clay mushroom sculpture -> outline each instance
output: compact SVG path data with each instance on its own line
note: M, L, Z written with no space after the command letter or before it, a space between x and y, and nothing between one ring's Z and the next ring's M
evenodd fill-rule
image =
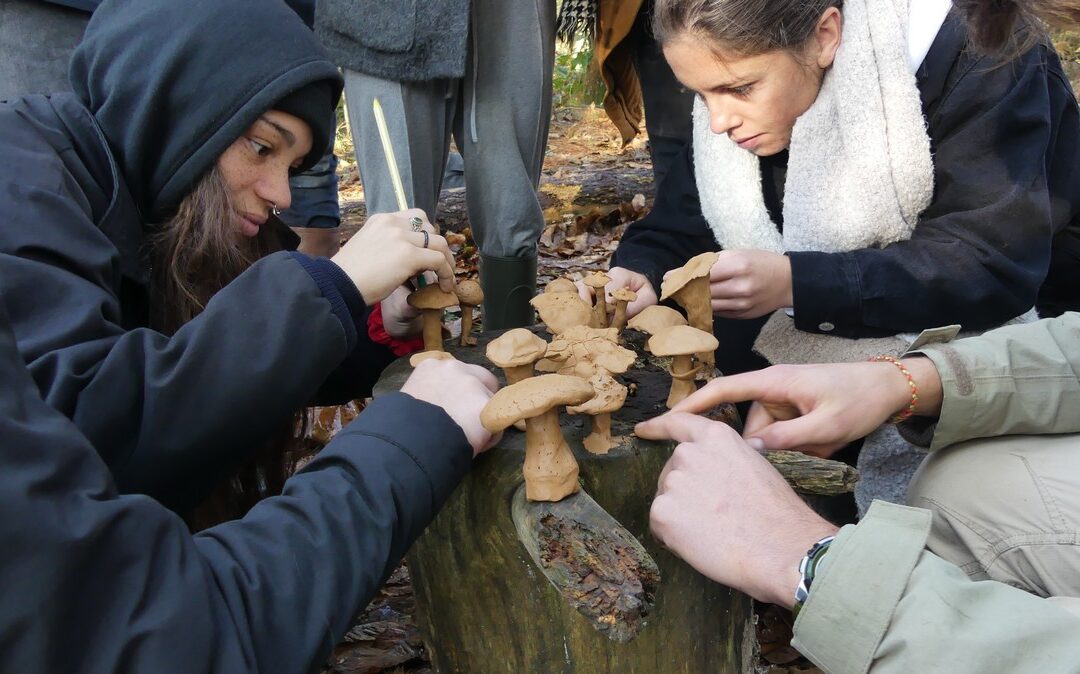
M410 293L408 303L422 312L422 321L424 345L424 351L443 351L442 332L442 317L444 308L458 305L458 299L455 294L442 291L438 285L430 285Z
M511 385L534 375L534 364L545 355L549 343L524 328L517 328L508 331L487 345L486 354L489 361L504 370L507 385Z
M568 407L567 412L571 414L586 414L592 417L591 432L583 441L584 447L593 454L607 454L609 450L617 444L611 437L611 414L622 408L627 395L627 388L605 373L599 373L590 378L589 383L593 388L595 396L584 404Z
M577 377L553 374L532 377L501 389L491 398L481 413L481 423L489 432L499 433L522 418L526 423L526 451L523 471L526 489L526 499L533 501L558 501L579 491L578 464L564 438L559 422L559 407L565 405L579 405L594 397L593 387L585 380Z
M644 309L626 324L630 328L651 335L655 334L666 328L678 325L686 325L687 321L684 316L672 308L660 305L653 305Z
M662 283L660 302L672 297L686 312L689 325L711 334L713 329L713 317L711 307L710 272L717 259L718 253L708 252L693 257L682 267L671 271ZM705 370L705 378L712 378L715 365L715 355L712 351L697 354Z
M549 333L558 334L573 326L589 324L591 309L589 305L578 296L576 289L572 292L542 293L529 301L538 312Z
M583 279L583 283L592 289L594 294L594 300L592 310L592 318L590 322L590 327L603 328L608 327L607 306L605 288L607 284L611 282L611 278L601 271L597 271L590 274Z
M555 364L557 373L579 376L587 380L598 373L616 374L623 373L632 366L636 359L635 352L617 345L618 331L613 328L600 329L583 326L575 326L557 336L548 347L545 360Z
M694 378L701 366L693 367L692 359L694 354L704 352L713 353L718 346L718 341L711 332L706 332L690 326L679 325L667 328L652 336L648 342L649 349L655 356L672 356L673 360L669 371L672 376L672 385L667 402L667 407L671 408L694 392L696 388Z
M484 296L480 285L477 281L470 279L456 283L455 291L462 312L461 325L461 333L459 342L461 346L472 346L477 344L476 338L471 335L473 324L473 310L483 302Z
M547 293L577 293L577 287L574 282L566 278L555 278L546 285L544 292Z
M627 288L617 288L611 295L616 302L615 312L611 324L611 326L621 331L627 326L627 305L637 299L637 293Z

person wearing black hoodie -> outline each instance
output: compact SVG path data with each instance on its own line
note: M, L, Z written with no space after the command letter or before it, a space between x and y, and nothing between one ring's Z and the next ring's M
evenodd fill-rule
M316 163L334 135L333 108L341 92L341 76L320 50L312 33L284 3L254 0L173 2L165 0L105 0L95 12L71 61L70 80L75 93L29 96L0 105L0 221L0 299L7 308L18 349L46 402L72 420L109 466L121 492L148 494L178 512L187 512L219 482L290 426L292 415L307 403L363 396L394 354L369 338L368 311L416 273L433 269L446 289L453 283L452 260L445 242L418 211L376 216L332 260L288 252L290 233L271 213L289 204L288 175Z

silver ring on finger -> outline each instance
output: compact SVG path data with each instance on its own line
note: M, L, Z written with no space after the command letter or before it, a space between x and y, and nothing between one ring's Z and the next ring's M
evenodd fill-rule
M412 231L417 232L422 231L423 227L423 222L421 218L417 216L413 216L409 221L411 225Z
M426 231L421 231L424 237L423 248L428 248L430 240L429 233Z

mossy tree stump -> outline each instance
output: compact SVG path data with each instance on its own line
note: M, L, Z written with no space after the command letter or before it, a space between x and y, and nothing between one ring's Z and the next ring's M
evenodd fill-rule
M673 449L673 443L645 441L630 435L635 422L661 414L671 381L662 364L641 349L643 335L629 331L630 344L641 356L634 369L619 378L633 390L623 409L613 415L612 434L620 443L604 455L591 454L582 447L589 420L563 414L564 434L579 464L583 493L556 504L526 503L521 495L524 434L509 428L499 445L479 457L468 475L407 557L416 596L417 620L428 644L436 672L474 674L517 672L533 674L603 672L749 672L754 649L750 598L706 579L662 547L648 532L648 514L659 474ZM376 395L399 389L411 370L404 358L388 368L376 388ZM484 361L484 347L498 333L485 333L475 348L448 347L459 360L481 364L499 375L498 369ZM812 470L814 487L828 490L830 478L822 479Z

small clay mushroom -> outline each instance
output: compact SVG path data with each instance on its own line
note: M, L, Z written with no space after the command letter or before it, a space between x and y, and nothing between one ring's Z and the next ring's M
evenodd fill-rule
M545 293L558 293L562 292L569 293L577 293L577 287L574 282L566 278L556 278L549 282L545 288Z
M715 252L707 252L693 257L682 267L671 271L662 283L660 302L672 297L686 311L689 325L706 332L712 333L713 315L711 309L710 272L719 255ZM711 351L697 354L705 370L705 378L711 378L715 367L715 354Z
M481 422L489 432L498 433L522 418L526 423L526 450L523 470L527 499L534 501L557 501L579 491L578 464L564 438L559 422L559 405L578 405L592 398L594 394L593 387L586 381L578 377L550 374L532 377L501 389L490 399L481 413Z
M604 287L611 282L611 278L601 271L597 271L590 274L583 279L583 283L587 286L593 289L594 297L594 301L592 309L592 319L590 322L591 327L604 328L608 327L607 305Z
M489 361L504 370L507 385L511 385L532 376L534 372L534 363L544 357L549 343L524 328L516 328L506 332L496 339L491 341L486 348L486 355Z
M590 378L589 382L596 394L592 399L581 405L567 407L568 414L586 414L592 417L591 432L583 441L584 447L593 454L606 454L616 443L611 436L611 413L618 411L624 404L628 389L606 373L599 373Z
M476 338L471 335L473 324L473 310L483 302L484 296L480 285L477 281L470 279L457 283L455 290L462 311L460 343L461 346L469 346L476 345Z
M589 305L581 299L575 290L574 292L545 293L536 296L530 302L538 312L549 333L558 334L573 326L590 324L591 309Z
M447 352L439 350L441 351L425 351L417 352L411 355L409 361L411 367L415 368L422 362L426 360L455 360L454 356Z
M672 385L667 402L667 407L671 408L694 392L696 388L694 378L701 366L692 367L693 354L704 352L713 353L718 346L718 342L714 335L690 326L678 325L663 330L652 336L648 342L648 348L655 356L672 356L673 360L669 371L672 376Z
M626 327L627 323L626 313L627 309L627 305L637 299L637 293L627 288L623 287L615 290L611 295L616 302L615 312L611 324L615 328L620 332Z
M442 291L438 285L430 285L412 292L408 298L408 303L412 306L421 310L423 331L424 347L425 351L444 351L442 340L442 315L445 308L458 305L458 299L455 294Z
M677 311L669 307L661 305L652 305L644 309L628 322L628 327L651 335L655 334L663 329L677 325L686 325L687 321L684 316Z

